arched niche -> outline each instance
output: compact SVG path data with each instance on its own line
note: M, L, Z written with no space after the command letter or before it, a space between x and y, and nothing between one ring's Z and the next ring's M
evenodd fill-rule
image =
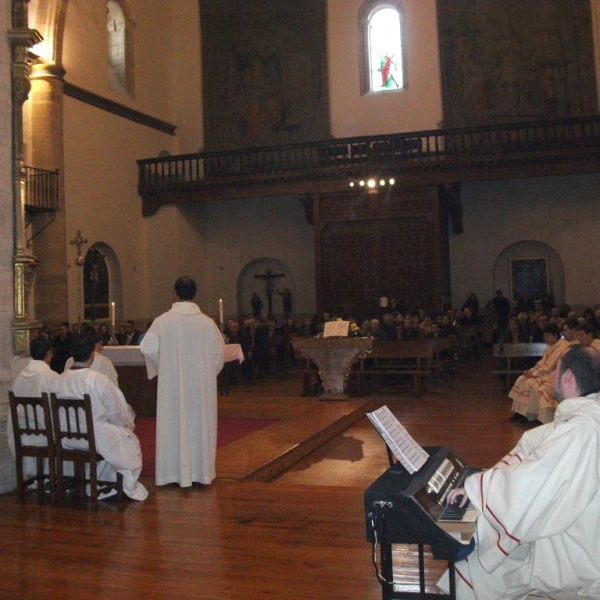
M96 242L87 251L83 268L84 320L92 322L97 321L108 321L110 314L110 303L115 302L117 315L121 314L122 304L122 283L120 263L113 249L108 245L102 242Z
M269 310L269 305L267 291L267 285L271 287L272 314L280 321L283 315L283 306L282 297L277 293L285 288L291 291L292 305L292 312L294 308L294 299L296 287L293 276L289 268L282 262L274 258L264 257L250 262L242 269L238 278L237 289L237 298L238 314L243 315L252 313L251 300L253 293L257 293L263 303L263 314L267 317Z
M513 276L520 265L535 264L537 258L541 265L544 258L547 268L547 282L548 292L554 296L555 303L559 305L564 304L566 300L564 265L558 253L550 246L545 243L534 240L525 240L509 245L500 252L495 262L493 275L494 289L501 289L505 296L513 300Z

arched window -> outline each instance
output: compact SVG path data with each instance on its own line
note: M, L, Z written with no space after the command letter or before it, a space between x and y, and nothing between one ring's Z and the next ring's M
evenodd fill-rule
M107 5L107 33L108 81L109 89L133 97L134 93L133 68L133 41L131 20L127 16L122 3L116 0L108 0Z
M109 278L107 265L105 260L105 256L96 246L92 246L86 254L84 265L84 301L85 305L84 318L86 320L94 321L98 319L107 319L109 316Z
M361 45L361 58L360 62L361 80L361 93L376 93L404 89L406 85L404 50L404 23L402 7L398 2L392 1L369 0L361 8L359 16L359 37Z

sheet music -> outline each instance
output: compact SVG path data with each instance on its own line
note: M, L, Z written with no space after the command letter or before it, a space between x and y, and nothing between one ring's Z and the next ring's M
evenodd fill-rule
M428 453L417 443L391 412L387 406L384 406L379 409L370 413L366 413L369 418L392 452L409 473L414 473L420 469L425 463L429 457Z
M324 325L323 337L347 337L349 329L350 321L345 321L337 320L326 322Z

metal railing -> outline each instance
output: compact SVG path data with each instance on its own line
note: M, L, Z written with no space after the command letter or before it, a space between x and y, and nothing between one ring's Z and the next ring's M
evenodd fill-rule
M58 170L54 171L45 170L28 166L25 166L25 207L28 212L58 212L59 196Z

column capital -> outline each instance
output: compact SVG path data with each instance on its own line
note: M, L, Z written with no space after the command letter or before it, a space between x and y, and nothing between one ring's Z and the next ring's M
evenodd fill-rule
M30 80L49 79L58 79L64 82L64 78L66 71L62 66L52 63L38 63L31 66Z

